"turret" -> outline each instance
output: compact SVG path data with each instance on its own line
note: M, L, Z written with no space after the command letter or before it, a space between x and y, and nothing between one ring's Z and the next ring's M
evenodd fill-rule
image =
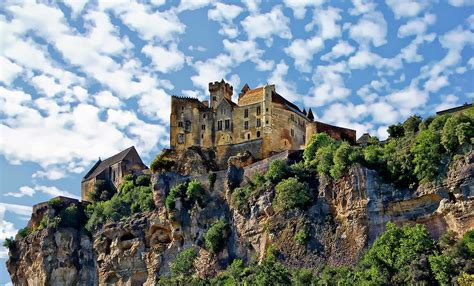
M233 91L233 87L228 83L226 83L222 78L221 82L217 81L213 83L209 83L210 102L210 106L211 108L215 108L220 101L224 98L227 98L228 100L232 100Z

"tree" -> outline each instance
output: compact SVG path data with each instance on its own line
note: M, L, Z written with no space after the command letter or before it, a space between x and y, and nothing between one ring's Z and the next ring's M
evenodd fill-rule
M384 163L383 152L383 148L377 145L370 145L365 148L364 149L363 153L364 159L366 163L369 167L377 167L383 164Z
M222 249L225 245L225 239L227 235L226 229L227 227L226 223L222 220L216 220L218 221L214 222L204 235L204 238L206 249L214 253L217 253L222 250Z
M286 162L287 161L279 160L275 160L270 163L269 168L266 175L267 180L271 182L272 183L277 183L279 182L288 176L289 172L289 168Z
M405 131L402 124L399 123L399 124L390 125L388 128L387 132L389 133L389 138L398 138L403 137L405 133L404 133Z
M114 195L115 191L114 187L108 182L104 180L96 180L94 185L94 189L88 194L89 199L93 202L104 201L108 200Z
M462 114L458 114L460 115L453 116L447 119L441 133L441 142L444 147L449 153L453 154L458 150L459 146L465 143L469 143L474 136L473 126L474 124L470 118Z
M325 133L318 133L314 135L313 135L305 149L303 153L303 158L305 162L305 164L309 164L315 159L316 153L317 152L319 148L334 144L335 140Z
M136 185L139 186L150 186L151 182L151 180L150 176L146 175L139 175L136 180Z
M308 185L305 183L298 182L296 178L292 177L284 180L279 183L276 187L276 194L273 202L276 210L287 210L304 206L311 201L311 196Z
M441 152L442 152L439 133L435 132L431 130L427 129L420 132L416 139L414 144L411 149L411 151L413 154L414 172L419 180L427 180L431 181L435 179L438 173L439 166L441 161Z
M315 159L312 162L312 166L316 167L316 171L320 174L324 174L329 175L332 167L334 163L333 160L334 154L338 147L334 144L331 145L325 146L318 149L316 153Z
M413 134L418 132L419 130L419 126L422 121L422 119L420 116L416 115L412 115L405 120L403 124L404 134Z
M171 188L170 192L167 196L165 200L165 207L169 210L174 210L175 206L175 200L178 198L182 198L184 197L187 190L187 186L185 183L181 183Z
M192 247L184 250L180 252L170 266L172 276L177 278L178 281L183 279L193 274L195 270L194 266L194 262L198 255L197 251Z
M348 142L342 142L334 153L333 161L334 165L332 167L330 171L331 176L335 179L339 179L344 171L345 171L354 163L358 161L361 156L359 149L353 148Z
M186 192L187 199L193 202L197 202L202 206L204 202L205 195L205 191L200 182L194 179L189 182Z

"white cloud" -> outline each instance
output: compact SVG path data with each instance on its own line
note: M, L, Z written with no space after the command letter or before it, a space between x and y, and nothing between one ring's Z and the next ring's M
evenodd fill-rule
M352 0L352 5L353 3L354 8L351 8L349 11L351 15L358 15L367 13L372 11L376 8L376 4L371 0Z
M232 21L243 11L242 7L235 5L229 5L221 3L216 3L214 8L208 11L208 18L215 21L219 22L221 26L219 33L230 38L235 38L238 34L238 30L237 26Z
M232 66L233 62L232 58L228 55L224 54L219 54L214 58L208 59L205 61L199 61L195 62L193 66L197 73L197 75L190 76L194 86L195 86L200 88L205 91L207 90L209 82L213 82L217 79L223 78L225 79L227 74L230 72L230 67Z
M341 27L336 23L342 19L341 15L340 17L341 10L333 7L329 7L326 9L315 9L312 22L306 25L305 28L306 31L309 31L313 29L314 25L318 25L318 35L323 39L330 39L335 38L341 36Z
M57 83L55 78L53 77L42 74L43 75L36 76L31 79L31 81L36 88L37 91L46 95L49 97L53 97L57 94L64 91L66 87L62 85Z
M297 88L295 83L284 78L288 72L288 65L282 59L276 66L268 79L268 84L275 84L276 90L277 92L287 99L291 101L297 101L302 97L297 92Z
M386 97L389 103L391 103L400 113L402 117L407 117L413 114L414 109L419 108L423 106L427 103L428 98L428 94L424 91L420 90L412 83L411 85L401 90L395 91Z
M81 12L84 8L88 1L86 0L64 0L64 3L71 8L73 17L77 17Z
M81 199L79 197L73 194L66 191L61 190L56 187L52 186L48 186L36 185L32 187L26 186L24 186L20 187L19 192L13 193L6 193L5 196L9 196L18 197L16 198L27 196L31 197L38 192L46 194L52 197L63 196L77 199Z
M391 8L397 19L401 17L412 17L418 15L428 4L426 0L386 0L387 5Z
M430 25L434 24L436 20L436 16L433 14L426 14L423 18L419 18L412 20L405 24L401 26L400 27L398 31L398 37L402 38L407 36L416 35L420 35L425 33L427 29L428 25Z
M266 40L268 46L270 46L272 42L272 36L277 36L284 39L291 39L292 35L289 25L290 19L284 15L281 9L281 6L275 6L271 11L267 13L247 16L241 23L247 34L249 39L253 39L262 38Z
M122 105L119 99L113 95L110 91L102 91L100 92L94 96L95 101L98 106L104 108L109 108L116 109L120 107Z
M329 61L337 59L340 57L345 57L351 55L355 50L355 48L345 41L340 41L340 42L333 46L330 52L326 54L321 57L322 60Z
M2 72L0 72L0 82L2 82L7 86L11 84L12 82L23 69L18 65L14 63L8 59L2 56L0 56L0 65L2 68Z
M181 12L187 10L194 10L202 8L207 6L216 1L214 0L181 0L179 5L178 7L178 11Z
M356 24L351 27L349 31L350 37L362 45L368 45L371 43L377 47L382 45L386 43L387 28L387 24L382 13L378 12L372 12L363 15Z
M162 46L154 46L149 44L142 47L142 52L152 59L152 61L157 70L161 72L166 73L173 71L177 71L183 67L185 61L185 57L183 53L179 51L176 44L171 44L168 49Z
M293 10L294 17L298 19L303 19L305 16L307 7L317 7L324 3L326 1L324 0L284 0L285 5Z
M431 92L437 92L442 88L448 85L448 80L446 76L438 76L440 77L431 78L425 83L424 87L426 91Z
M4 196L8 196L17 197L17 198L27 196L31 197L37 192L32 188L27 186L23 186L19 188L19 192L13 192L5 193Z
M242 0L242 4L243 3L247 6L248 10L252 13L258 12L259 10L259 6L261 2L261 0Z
M140 112L148 116L149 118L162 120L164 122L169 122L169 115L171 111L170 104L171 106L171 101L170 97L164 90L160 89L156 89L151 92L141 95L138 102L140 108Z
M331 102L342 100L351 94L351 90L345 87L344 81L342 75L343 74L348 72L347 65L343 62L339 62L335 64L326 66L318 66L313 76L313 81L314 85L311 91L311 95L303 97L304 106L322 106Z
M399 118L399 114L396 111L393 106L384 102L377 102L375 103L370 105L369 109L373 119L374 124L375 123L386 124L392 124L396 122Z
M297 39L293 41L289 47L285 48L285 52L291 57L295 60L295 64L296 68L303 72L311 72L311 67L310 63L313 59L313 55L324 48L324 42L320 37L316 36L306 40L302 39Z
M474 0L450 0L448 1L452 6L459 7L466 6L470 6L474 5Z
M442 96L442 102L438 105L436 106L435 110L438 111L448 109L459 105L459 97L453 94L447 94L449 95Z

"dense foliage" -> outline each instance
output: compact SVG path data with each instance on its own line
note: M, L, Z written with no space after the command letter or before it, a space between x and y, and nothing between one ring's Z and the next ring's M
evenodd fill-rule
M205 232L204 237L205 246L208 251L215 253L217 253L222 250L225 245L225 241L227 237L227 226L224 220L218 220L212 224L209 229Z
M156 157L152 162L150 165L150 169L151 169L153 173L163 172L170 171L171 168L173 167L174 163L173 161L167 158L165 158L163 153L161 153L156 156Z
M119 191L112 196L112 198L106 201L97 201L87 206L86 212L88 219L86 226L87 231L91 231L96 227L105 223L108 221L118 221L122 219L127 218L134 213L150 211L154 209L155 207L149 178L145 178L145 174L136 178L129 176L125 176L122 183L119 187Z
M187 204L188 206L192 206L196 203L202 207L206 204L206 195L205 190L201 183L197 180L193 179L193 180L181 183L174 186L171 189L165 200L165 206L168 211L175 211L176 201L181 200L182 202Z
M278 183L275 188L276 192L275 197L273 204L276 210L287 210L300 207L304 207L306 205L310 202L312 198L310 193L309 186L305 183L300 182L294 177L290 177L292 178L285 179Z

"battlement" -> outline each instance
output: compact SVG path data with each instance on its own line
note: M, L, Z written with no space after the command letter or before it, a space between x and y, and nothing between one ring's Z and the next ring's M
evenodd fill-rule
M222 89L223 89L225 95L226 94L230 94L232 97L233 93L233 86L228 83L226 83L223 79L219 82L220 81L210 82L209 85L209 90L212 94L212 92L216 92Z

